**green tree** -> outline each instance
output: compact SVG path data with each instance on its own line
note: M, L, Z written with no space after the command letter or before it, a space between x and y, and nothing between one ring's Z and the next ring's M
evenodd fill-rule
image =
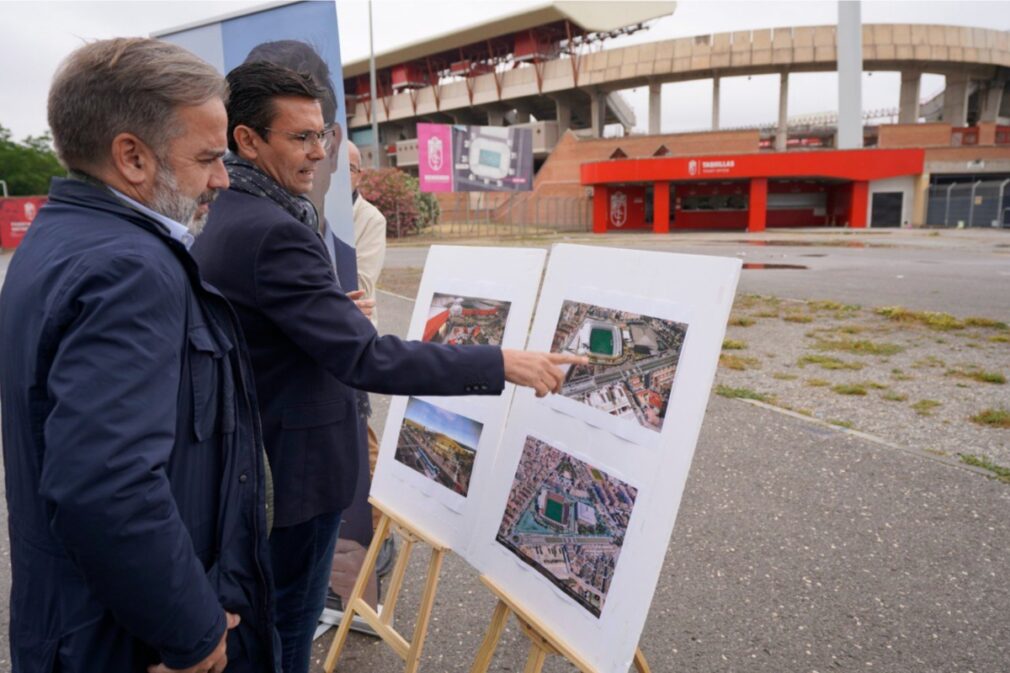
M0 179L6 181L10 195L15 196L43 195L48 193L50 178L60 176L66 176L66 172L60 164L53 148L51 135L47 132L39 136L29 136L20 143L13 141L10 130L0 125Z
M362 195L377 207L387 220L387 237L399 237L417 233L420 229L437 223L440 212L438 203L434 195L420 192L418 180L404 172L394 168L383 168L376 170L367 170L362 173L358 188Z

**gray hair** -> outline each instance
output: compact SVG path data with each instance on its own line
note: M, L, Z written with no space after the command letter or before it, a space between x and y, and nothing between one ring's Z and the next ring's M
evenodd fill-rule
M101 166L108 160L112 141L119 133L133 133L146 143L159 157L163 157L169 141L183 131L175 115L177 108L200 105L214 98L227 101L228 89L225 79L211 66L183 48L167 42L145 38L118 38L93 42L76 50L62 62L54 78L48 97L48 119L56 150L63 165L69 169Z

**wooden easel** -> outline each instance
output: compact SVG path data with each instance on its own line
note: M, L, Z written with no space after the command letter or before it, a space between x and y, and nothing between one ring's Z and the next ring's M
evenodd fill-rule
M498 599L488 630L475 658L470 673L487 673L496 648L507 623L510 614L515 614L521 629L530 641L530 647L523 673L540 673L547 657L551 655L561 655L583 673L597 673L597 669L593 667L559 640L549 628L511 599L506 592L485 576L481 576L482 581ZM636 670L640 673L652 673L640 649L636 648L633 661Z
M431 536L419 530L376 499L369 497L369 503L381 512L381 517L345 610L337 632L324 663L325 673L333 673L336 663L345 644L355 614L359 615L393 651L405 661L405 673L417 673L423 645L431 615L442 562L448 546ZM391 624L397 601L402 588L408 562L415 544L421 542L432 548L428 571L414 630L410 641L394 629ZM381 614L377 613L363 598L369 577L373 574L382 543L395 530L403 541L394 567Z

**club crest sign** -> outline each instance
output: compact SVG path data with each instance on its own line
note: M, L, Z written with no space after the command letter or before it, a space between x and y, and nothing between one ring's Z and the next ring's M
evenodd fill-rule
M441 139L435 135L429 138L427 146L427 159L428 167L433 171L440 171L443 165L443 143Z
M698 161L693 159L688 161L687 167L689 176L693 176L697 175L698 171Z
M627 196L624 192L616 191L610 195L610 222L613 227L620 228L624 226L627 221Z

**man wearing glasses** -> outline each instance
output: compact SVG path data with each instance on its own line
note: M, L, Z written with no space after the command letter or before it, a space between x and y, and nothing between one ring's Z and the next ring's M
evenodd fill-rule
M436 395L500 394L506 381L535 388L539 396L559 389L564 376L557 365L584 363L586 358L557 354L531 353L484 346L457 347L406 341L377 334L371 322L340 288L331 260L319 235L317 211L304 195L311 191L318 166L334 139L323 120L320 101L326 95L310 77L268 62L249 62L229 72L228 130L230 155L225 160L232 186L220 195L192 251L206 279L225 295L235 308L249 348L263 426L264 441L274 479L275 511L270 543L275 586L275 618L281 639L283 673L305 673L309 667L312 637L324 600L341 513L353 497L357 472L357 450L341 430L357 413L353 388L385 394Z

